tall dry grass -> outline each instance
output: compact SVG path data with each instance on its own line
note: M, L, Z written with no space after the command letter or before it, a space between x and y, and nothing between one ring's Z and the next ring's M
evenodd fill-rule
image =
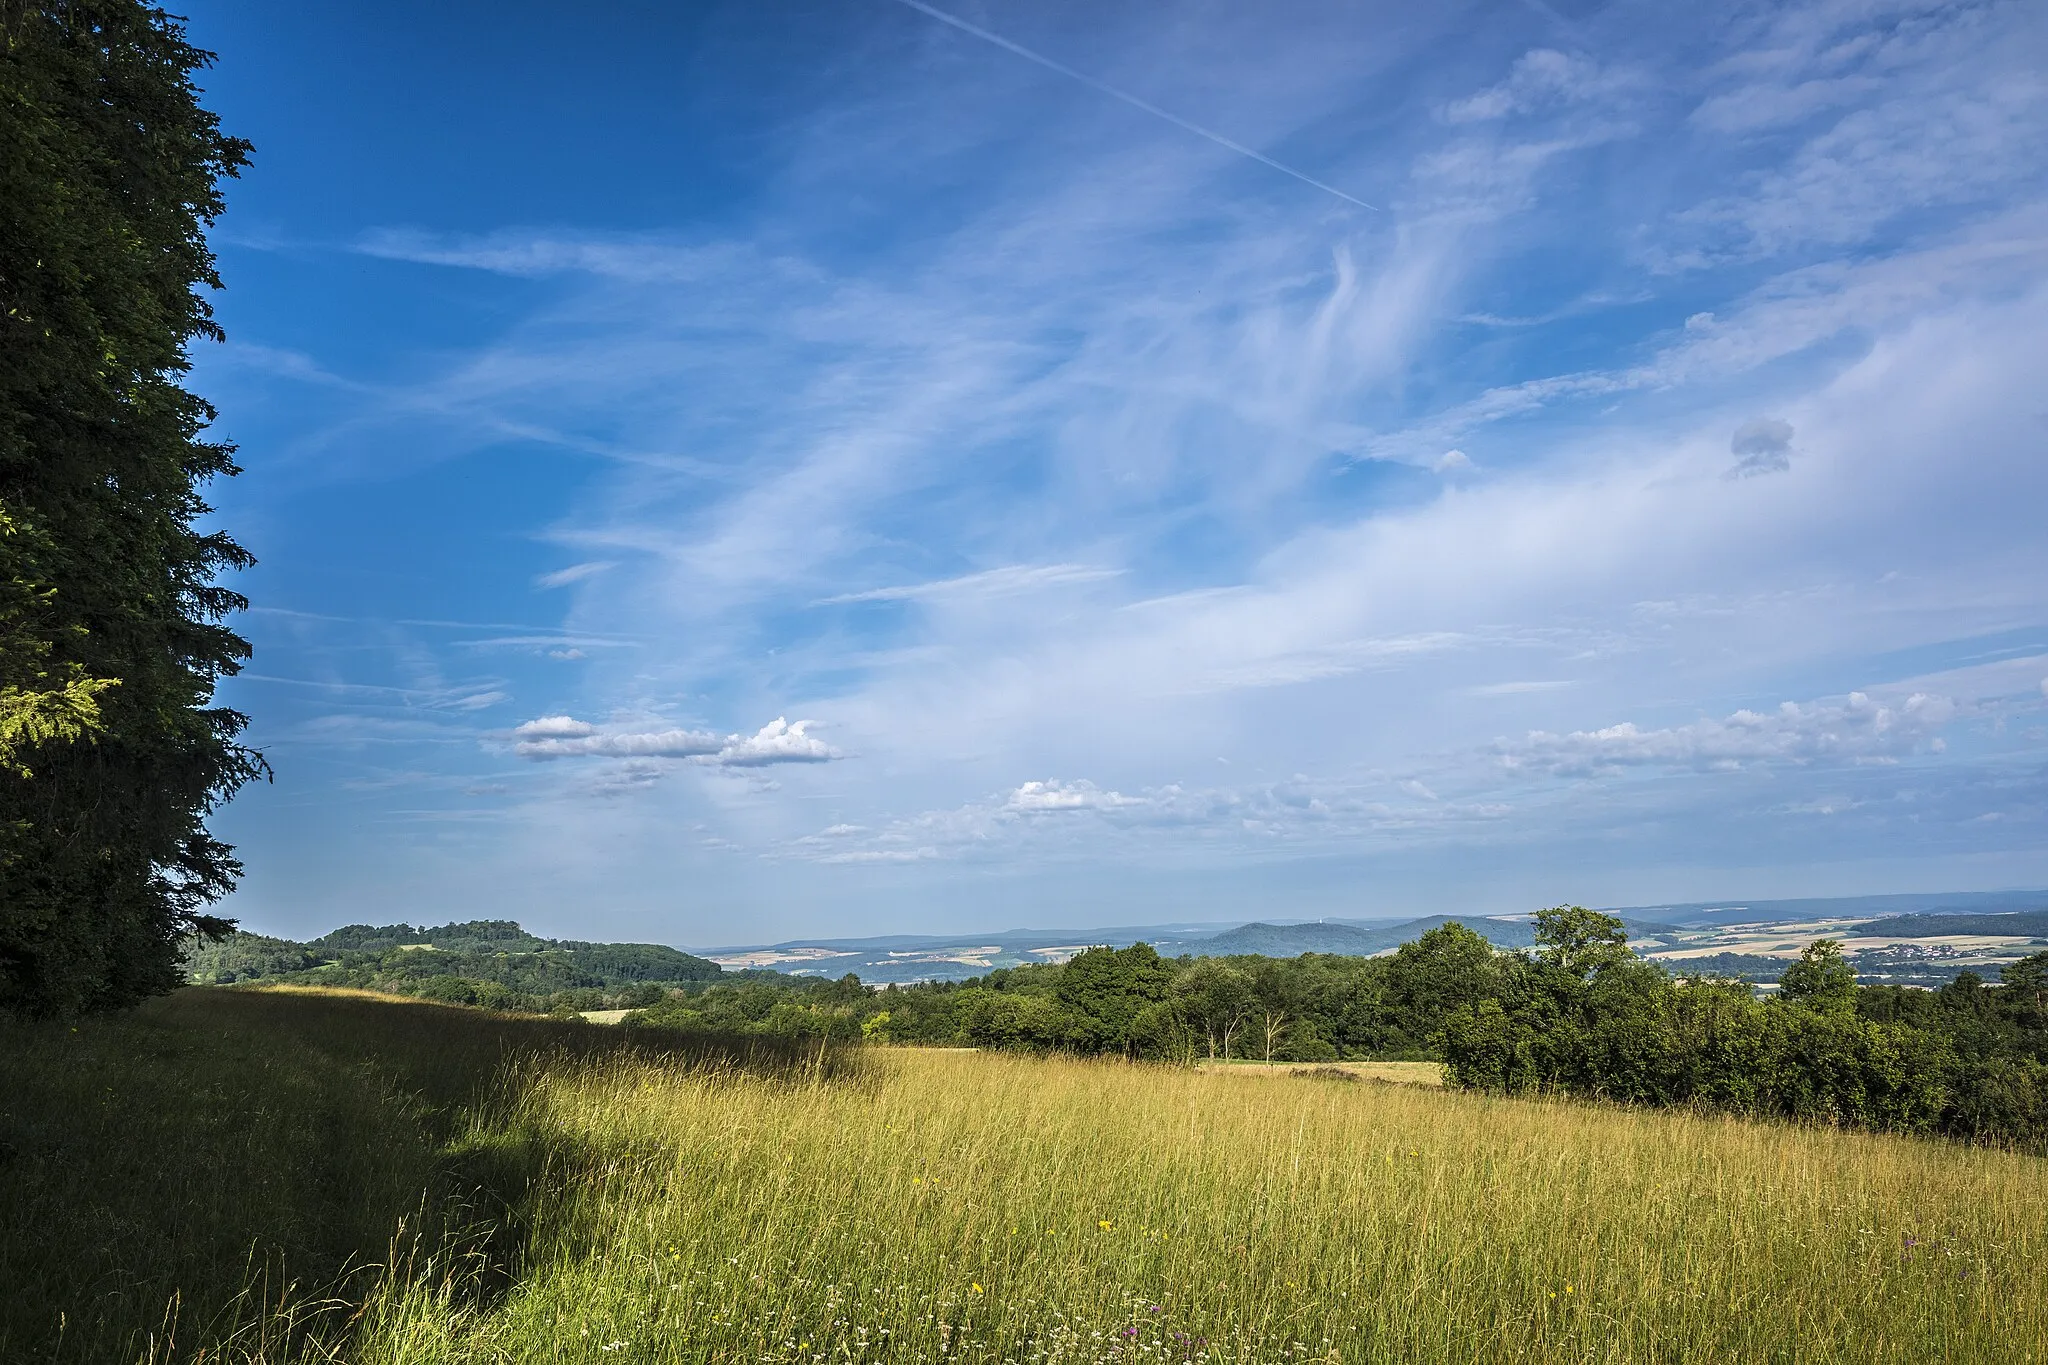
M1196 1073L1083 1061L896 1051L862 1084L791 1089L637 1063L526 1076L517 1106L468 1135L470 1143L550 1143L566 1157L530 1212L533 1235L519 1279L501 1298L467 1304L419 1283L380 1300L360 1344L364 1362L721 1361L2015 1361L2048 1350L2048 1167L2031 1157L1861 1135L1313 1079L1252 1085Z
M554 1362L1434 1362L2027 1361L2048 1358L2048 1161L1892 1138L1307 1077L1245 1078L1103 1062L888 1050L862 1060L701 1043L423 1005L321 996L195 990L130 1018L67 1029L0 1026L0 1360L392 1365Z

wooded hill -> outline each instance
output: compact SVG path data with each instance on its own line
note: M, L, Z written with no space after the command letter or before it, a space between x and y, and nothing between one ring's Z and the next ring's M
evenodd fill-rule
M305 944L240 932L214 943L191 942L185 961L186 978L195 985L266 981L375 989L447 1002L540 1013L646 1006L664 998L664 987L717 980L726 974L717 964L663 945L594 943L536 937L512 921L469 921L435 927L348 925Z

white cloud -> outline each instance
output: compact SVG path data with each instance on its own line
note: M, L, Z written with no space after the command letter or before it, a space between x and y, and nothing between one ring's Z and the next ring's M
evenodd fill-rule
M1733 770L1749 766L1843 762L1893 761L1941 744L1936 734L1958 714L1955 702L1945 697L1916 692L1894 707L1882 704L1859 691L1839 702L1783 703L1775 712L1738 711L1722 719L1705 719L1683 726L1645 730L1628 721L1598 730L1557 734L1534 730L1522 741L1501 741L1496 747L1502 765L1511 771L1552 776L1588 776L1634 768Z
M655 731L606 730L568 716L554 716L525 723L514 730L515 754L535 761L590 757L682 759L729 769L750 769L789 763L822 763L846 757L843 753L806 732L813 722L776 719L751 736L674 728Z
M1004 810L1024 814L1033 814L1112 809L1146 804L1142 800L1126 797L1115 791L1102 791L1091 781L1066 782L1058 780L1042 781L1035 780L1023 783L1009 795L1004 805Z
M730 264L733 250L724 246L702 247L646 235L535 234L509 230L482 236L444 236L412 230L382 229L363 234L355 246L361 254L385 259L477 270L522 277L586 274L637 284L687 284Z
M616 566L612 561L587 561L537 576L535 580L536 586L547 588L561 587L601 573Z
M1078 564L1008 566L947 579L847 593L820 599L817 606L872 602L920 600L960 597L993 597L1034 591L1041 588L1114 578L1124 571L1120 569Z
M1571 681L1554 679L1533 679L1474 685L1461 689L1462 695L1474 697L1496 697L1546 693L1574 686Z
M584 733L575 736L526 738L515 745L515 752L522 757L537 760L592 756L689 758L718 754L730 739L711 732L678 729L644 732L598 732L591 726Z
M819 763L844 758L844 754L807 733L810 721L789 722L778 717L748 738L731 737L717 750L715 760L720 765L730 767L754 767L785 763Z
M565 715L540 718L522 723L513 730L514 737L521 739L540 739L579 738L596 734L597 727Z
M1462 450L1452 449L1435 458L1430 465L1431 470L1440 474L1469 471L1473 468L1473 462Z
M1609 96L1635 83L1627 73L1603 72L1597 63L1583 56L1542 48L1527 51L1514 64L1507 80L1447 106L1443 112L1447 123L1462 124L1497 120L1556 104L1570 104Z
M926 846L913 849L854 850L825 856L816 861L828 864L913 863L937 859L940 855L935 847Z

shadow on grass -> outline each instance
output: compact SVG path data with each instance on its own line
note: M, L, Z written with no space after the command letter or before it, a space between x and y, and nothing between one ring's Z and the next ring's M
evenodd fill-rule
M862 1069L853 1052L812 1042L684 1034L523 1017L353 993L190 988L122 1017L69 1024L0 1024L0 1361L324 1360L386 1270L446 1276L474 1297L498 1297L516 1283L539 1197L599 1159L561 1135L490 1123L516 1106L522 1079L554 1070L640 1059L799 1084L843 1080Z

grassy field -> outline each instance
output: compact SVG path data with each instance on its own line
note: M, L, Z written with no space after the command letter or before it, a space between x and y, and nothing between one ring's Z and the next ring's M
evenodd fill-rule
M67 1360L347 1360L372 1365L454 1362L1305 1361L2016 1361L2041 1359L2048 1336L2048 1163L2011 1154L1861 1135L1292 1076L1251 1084L1215 1073L977 1053L883 1050L848 1059L682 1053L630 1030L506 1019L427 1005L193 990L128 1020L57 1030L7 1030L0 1242L0 1360L45 1358L51 1313L68 1304ZM175 1341L149 1337L175 1291L184 1291ZM389 1251L400 1218L423 1230Z
M1299 1063L1206 1059L1197 1064L1204 1073L1235 1076L1297 1079L1317 1076L1339 1080L1350 1078L1359 1080L1431 1086L1443 1085L1443 1068L1440 1063L1423 1061L1379 1061Z

